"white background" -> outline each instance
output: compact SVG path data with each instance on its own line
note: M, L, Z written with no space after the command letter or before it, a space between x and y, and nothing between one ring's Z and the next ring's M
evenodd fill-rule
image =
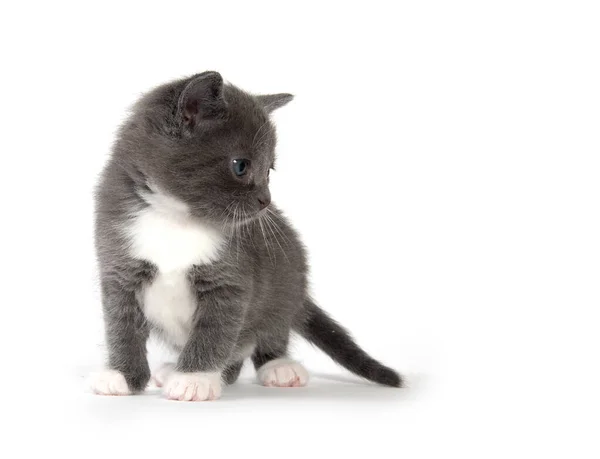
M1 184L2 353L0 414L7 422L0 448L18 448L10 457L49 454L84 457L168 457L177 453L192 457L402 457L598 457L600 217L600 18L596 2L561 1L443 2L198 2L20 2L0 7ZM297 99L275 115L280 138L278 171L273 176L272 194L302 234L311 254L313 290L321 305L350 329L369 353L406 374L410 387L399 391L363 384L299 340L294 352L315 376L308 389L270 390L254 384L250 368L219 402L188 404L165 401L155 392L128 398L101 398L84 392L84 377L103 363L103 336L92 239L92 191L117 127L139 93L167 80L210 69L219 71L229 81L255 93L293 92Z

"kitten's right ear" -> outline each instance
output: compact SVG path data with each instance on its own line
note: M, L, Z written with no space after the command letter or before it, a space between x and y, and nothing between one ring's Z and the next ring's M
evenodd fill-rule
M270 113L279 108L282 107L291 101L295 97L291 94L285 93L277 93L279 94L261 95L257 96L257 98L267 112Z
M184 126L192 128L202 121L205 120L217 119L223 116L226 111L226 103L223 97L223 80L221 76L218 72L210 71L199 75L190 82L181 93L178 104L178 112Z

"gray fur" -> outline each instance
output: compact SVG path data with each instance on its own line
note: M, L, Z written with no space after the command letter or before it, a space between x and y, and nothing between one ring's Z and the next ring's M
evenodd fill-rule
M128 251L128 241L122 230L132 213L148 205L139 194L152 192L148 183L156 184L189 205L193 215L207 223L224 229L231 237L217 262L192 267L188 278L197 299L193 330L180 354L176 369L185 372L223 370L227 383L235 382L243 362L243 349L250 345L256 346L252 359L256 368L273 359L286 356L291 329L296 330L347 368L368 379L391 386L401 386L401 379L395 372L372 359L353 342L347 333L313 304L307 294L307 263L305 251L296 233L279 210L270 201L268 173L275 160L276 134L268 113L290 102L292 95L253 96L223 81L217 72L206 72L158 87L141 98L134 107L131 115L121 128L97 189L96 224L96 244L100 270L109 367L121 371L132 391L143 391L150 377L146 354L146 342L151 326L144 318L140 292L156 275L157 268L147 261L133 259ZM231 161L235 158L251 159L251 170L241 179L231 173Z

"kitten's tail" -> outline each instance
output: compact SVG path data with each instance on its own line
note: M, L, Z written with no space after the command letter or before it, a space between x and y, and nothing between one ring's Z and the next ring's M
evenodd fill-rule
M395 371L385 366L370 356L357 345L346 330L309 299L304 301L305 311L303 320L294 328L307 340L321 349L336 362L353 373L372 381L383 385L395 387L402 387L403 383L401 376Z

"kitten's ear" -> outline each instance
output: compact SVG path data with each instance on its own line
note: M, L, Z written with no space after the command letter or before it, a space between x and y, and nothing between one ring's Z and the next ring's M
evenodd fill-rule
M295 97L291 94L285 93L278 93L280 94L262 95L257 96L257 98L267 112L270 113L279 108L285 105L291 101Z
M218 72L210 71L199 75L190 82L181 93L178 105L178 109L182 122L186 126L193 127L203 120L218 119L226 112L226 103L223 97L223 80L221 76Z

